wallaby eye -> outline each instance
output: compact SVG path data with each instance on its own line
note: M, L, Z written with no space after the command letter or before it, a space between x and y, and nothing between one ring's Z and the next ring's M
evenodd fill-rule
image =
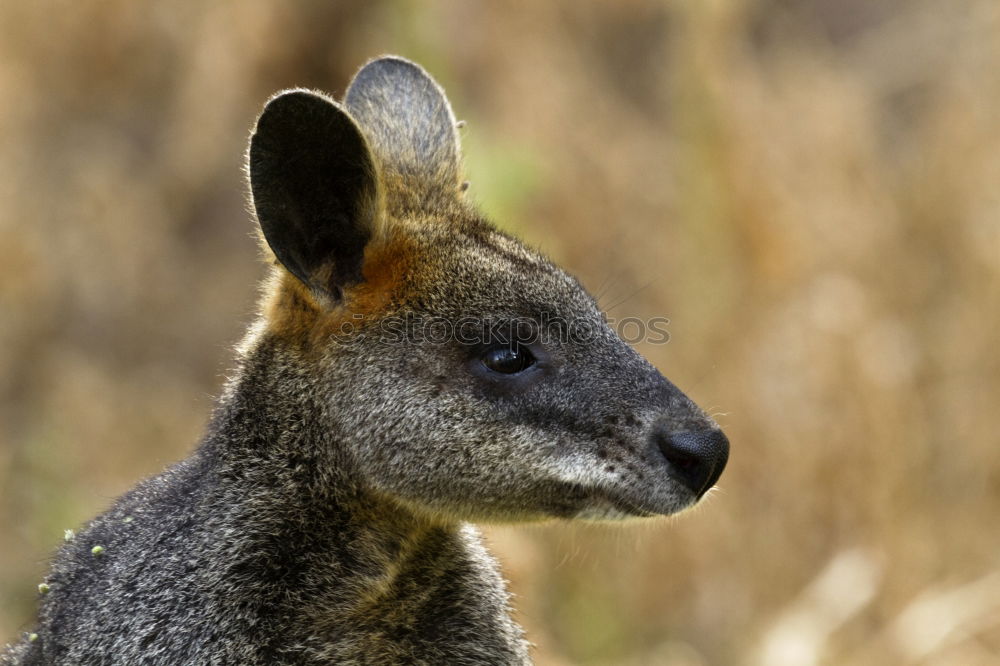
M487 368L495 372L503 374L515 374L523 371L535 363L536 359L527 348L516 344L512 346L507 345L492 347L483 354L482 361Z

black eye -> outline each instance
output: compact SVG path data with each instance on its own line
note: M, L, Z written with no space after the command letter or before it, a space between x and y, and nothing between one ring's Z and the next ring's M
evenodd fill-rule
M526 348L520 345L512 346L499 346L488 349L483 355L482 362L489 369L500 374L516 374L526 369L535 363L535 358Z

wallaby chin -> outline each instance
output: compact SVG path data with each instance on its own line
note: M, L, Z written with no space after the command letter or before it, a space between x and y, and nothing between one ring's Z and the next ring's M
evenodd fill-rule
M263 292L260 316L239 348L239 362L200 445L187 459L138 485L64 544L44 584L37 628L1 659L6 664L529 664L528 645L511 617L505 583L469 521L510 522L567 519L613 521L669 515L692 506L716 483L728 459L728 442L715 423L616 334L579 281L485 220L466 199L456 121L442 89L422 68L399 57L371 60L355 76L342 103L311 90L289 89L269 99L253 130L247 160L254 212L272 269Z

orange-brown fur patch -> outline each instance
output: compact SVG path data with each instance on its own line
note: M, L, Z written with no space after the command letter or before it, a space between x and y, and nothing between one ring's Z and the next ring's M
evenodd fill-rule
M297 340L307 347L318 348L328 339L329 334L350 328L359 329L376 321L405 297L408 277L412 272L419 250L418 244L400 230L387 232L382 238L373 241L366 249L362 272L364 281L345 290L343 302L329 308L323 305L303 283L279 265L264 302L264 310L270 331L284 338Z

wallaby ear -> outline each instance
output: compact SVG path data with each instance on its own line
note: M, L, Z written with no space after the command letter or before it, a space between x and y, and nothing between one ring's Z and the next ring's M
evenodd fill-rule
M250 142L248 164L253 204L264 238L281 264L324 299L334 303L340 299L344 288L362 281L362 265L364 250L381 221L380 188L372 156L362 132L344 109L324 95L305 90L293 90L277 94L268 102L258 120Z
M387 56L369 62L356 74L345 95L345 105L364 130L384 169L396 172L418 187L438 187L455 192L460 184L460 144L455 116L441 86L420 66L398 56Z

